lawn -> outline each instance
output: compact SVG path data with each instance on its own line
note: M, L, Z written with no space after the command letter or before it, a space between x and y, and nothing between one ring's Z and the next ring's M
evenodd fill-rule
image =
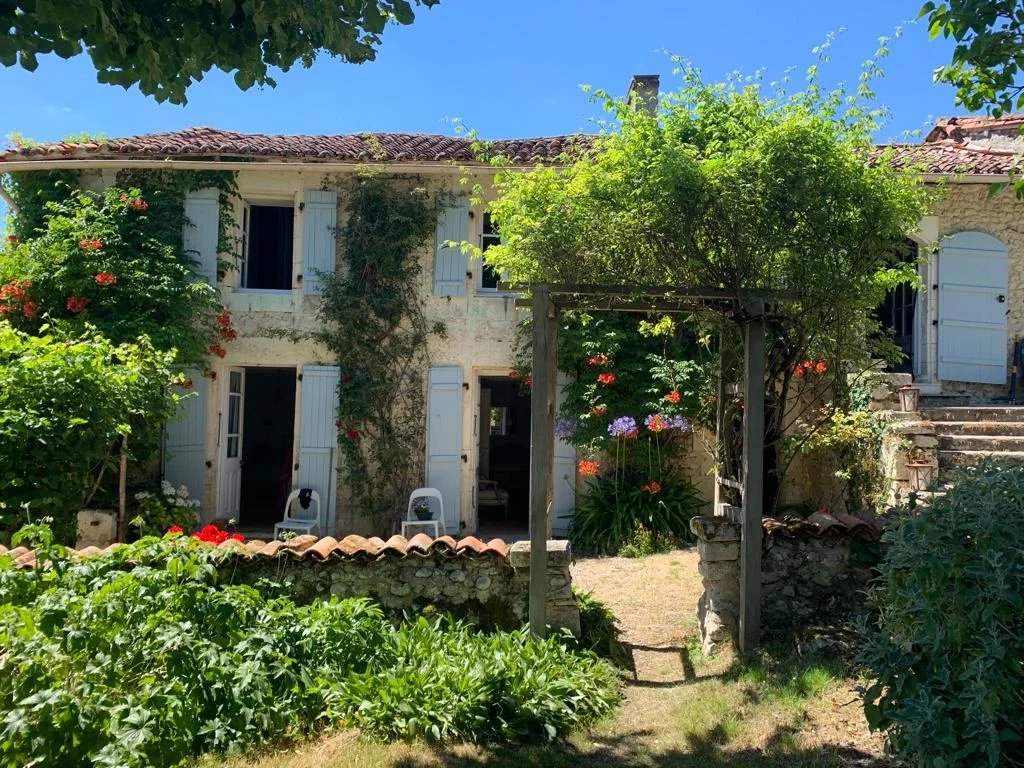
M208 759L202 765L241 768L413 768L488 766L500 768L592 766L731 767L827 768L887 766L878 737L867 732L853 680L846 678L837 666L769 655L743 666L728 658L701 659L698 648L695 606L701 591L695 550L686 550L639 559L607 558L580 560L573 568L575 584L605 602L617 614L634 668L625 679L623 703L614 719L563 742L519 747L463 745L441 748L418 744L381 745L363 742L354 731L337 732L312 743L277 748L225 762Z

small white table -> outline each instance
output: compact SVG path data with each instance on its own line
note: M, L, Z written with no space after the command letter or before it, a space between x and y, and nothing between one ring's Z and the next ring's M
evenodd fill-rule
M402 522L401 526L402 536L409 539L408 532L410 528L421 527L425 529L433 526L434 534L434 538L438 538L443 530L443 522L439 520L407 520Z

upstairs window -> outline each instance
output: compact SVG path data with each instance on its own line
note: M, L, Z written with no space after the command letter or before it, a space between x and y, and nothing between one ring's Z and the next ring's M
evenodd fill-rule
M244 226L242 287L247 289L288 290L292 287L294 218L294 210L292 205L248 204L243 211Z
M490 247L500 244L500 234L489 213L484 213L482 226L481 247L481 253L484 254ZM482 261L480 273L480 283L479 290L484 291L497 291L501 275L492 266Z

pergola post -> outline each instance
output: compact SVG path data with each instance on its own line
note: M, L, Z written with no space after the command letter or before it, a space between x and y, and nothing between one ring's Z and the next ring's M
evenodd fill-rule
M743 513L741 529L739 646L742 653L746 654L758 647L760 630L762 519L764 496L763 477L765 374L765 307L763 299L751 299L745 306L747 318L744 330L745 357L744 362L743 477Z
M722 447L726 435L725 422L725 417L727 410L728 386L727 377L729 365L726 359L727 352L730 348L726 338L726 333L724 327L719 329L718 335L719 349L719 367L717 373L717 387L715 433L715 478L712 514L718 516L721 504L727 500L722 479L730 476Z
M547 625L545 607L547 584L547 541L551 524L551 512L553 500L553 485L554 429L557 373L557 312L547 284L533 285L532 308L533 330L533 351L531 407L530 522L529 618L531 632L538 637L545 637Z

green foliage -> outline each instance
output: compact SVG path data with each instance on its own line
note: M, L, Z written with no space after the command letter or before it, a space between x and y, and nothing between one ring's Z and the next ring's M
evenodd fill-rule
M386 644L378 674L348 678L330 702L335 711L348 713L348 720L368 735L387 740L423 738L435 741L478 741L497 738L514 740L539 736L551 739L599 719L612 711L617 701L617 676L613 669L589 654L577 654L557 638L538 640L525 628L516 632L485 635L474 631L467 625L441 618L432 621L422 618L399 627Z
M908 231L914 230L926 209L929 194L913 170L896 170L883 157L871 162L878 112L870 108L870 77L878 71L873 60L856 94L823 90L813 78L804 92L767 96L755 78L709 86L689 67L681 90L664 96L655 117L608 98L606 106L616 119L588 153L560 165L498 174L499 197L490 209L502 232L502 244L487 250L486 260L518 286L534 282L631 284L641 286L706 286L732 292L753 288L791 291L798 297L779 306L768 324L766 430L767 445L777 450L797 399L790 396L797 363L808 358L827 360L829 372L841 371L840 360L866 366L871 355L895 350L882 336L874 311L892 282L913 280L913 265L900 265L898 257ZM729 322L729 307L711 306L701 331L723 330L727 380L738 381L742 338ZM783 461L766 461L767 471L782 471ZM780 476L766 487L781 486Z
M597 477L577 503L570 529L570 537L575 551L598 554L616 554L635 536L638 526L642 526L655 537L671 536L678 541L689 541L692 537L689 528L689 520L700 512L704 502L700 499L693 485L670 470L665 470L657 482L660 487L657 492L650 492L651 478L644 472L627 468L613 475Z
M9 232L19 238L24 239L34 235L44 229L48 212L48 204L66 199L71 189L76 189L79 182L79 172L74 170L61 170L57 171L19 172L2 175L0 184L17 203L20 213L9 217L10 223Z
M357 599L297 606L286 597L268 597L253 587L228 584L223 560L231 553L184 537L148 538L100 557L73 560L50 540L47 529L38 526L20 535L50 567L17 571L9 555L0 558L0 709L6 714L0 737L0 766L47 765L173 766L207 752L236 753L266 741L302 737L334 723L362 726L366 733L385 738L472 739L559 734L609 713L617 699L617 677L610 667L592 656L571 652L559 638L536 640L524 632L483 635L457 622L421 620L395 629L376 606Z
M220 304L216 290L193 274L191 261L181 248L181 196L161 196L153 203L143 197L139 189L111 188L100 194L67 190L66 198L48 203L45 228L27 239L7 244L0 256L0 282L31 279L31 296L38 308L32 317L15 315L14 319L24 330L36 331L41 323L59 320L73 330L93 326L115 343L129 342L146 335L159 350L176 350L180 361L200 361L206 354L206 348L217 339L216 316ZM169 207L179 210L177 226L168 228Z
M621 631L616 616L607 605L598 599L590 592L584 592L574 588L573 593L579 606L581 627L579 643L582 648L610 661L617 666L627 669L630 663L630 656L620 641Z
M159 491L142 490L134 494L135 508L128 513L131 518L131 523L138 531L140 536L162 536L173 526L177 526L184 532L191 532L197 524L199 500L190 498L189 489L183 485L176 489L164 479L161 483Z
M255 85L275 86L270 68L286 71L298 63L309 68L321 51L355 64L374 59L384 30L389 23L412 24L415 6L432 7L439 0L378 0L356 3L304 3L293 0L262 0L257 3L171 0L154 5L121 3L114 0L84 0L72 3L38 3L20 0L0 6L0 28L11 31L0 39L0 66L19 65L30 71L36 70L38 54L53 53L65 59L87 52L98 73L98 81L130 88L137 85L141 92L160 101L185 104L187 88L214 68L233 74L235 82L243 91Z
M318 316L323 328L313 336L337 356L342 373L339 410L343 481L362 510L383 525L421 478L424 448L426 351L429 332L422 310L420 252L436 230L437 210L411 179L385 179L367 175L341 196L346 202L346 222L339 234L339 271L321 275L323 290Z
M680 540L672 534L652 532L640 522L618 552L620 557L640 558L655 554L671 551L680 547Z
M61 327L42 326L35 337L15 329L5 320L0 320L0 538L25 523L25 503L36 521L46 514L53 517L59 539L72 542L75 534L75 513L116 482L116 464L124 435L132 437L127 446L133 459L142 461L155 455L159 433L149 428L170 415L175 401L166 389L171 380L171 354L156 351L145 337L131 344L116 345L87 326L82 336Z
M1024 759L1024 700L1021 696L1024 674L1024 468L987 463L927 508L906 516L884 534L889 545L870 599L879 611L877 623L869 633L861 660L869 667L875 682L866 690L864 708L871 727L885 731L898 757L924 768L1019 765Z

